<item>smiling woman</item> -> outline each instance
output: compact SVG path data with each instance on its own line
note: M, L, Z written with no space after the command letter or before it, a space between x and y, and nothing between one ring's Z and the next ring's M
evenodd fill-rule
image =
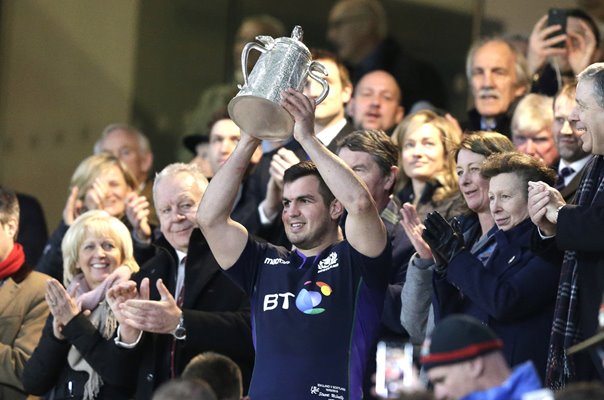
M552 184L556 174L541 161L525 154L514 152L494 153L483 162L480 171L484 179L489 180L488 193L490 210L496 225L485 236L473 242L436 214L429 215L425 223L426 227L423 237L437 256L445 262L436 268L434 283L434 308L437 319L452 314L461 313L471 315L492 328L505 344L503 352L509 365L515 366L531 359L542 378L544 377L549 338L560 271L560 266L537 256L530 248L531 237L534 227L528 216L528 180L542 181Z
M65 235L62 245L64 257L64 283L67 289L54 279L49 280L46 297L51 313L48 319L39 344L25 368L23 376L24 385L27 392L39 395L50 393L52 398L117 399L127 398L134 388L135 376L120 369L121 362L112 339L117 326L117 321L105 300L106 291L115 284L129 279L132 273L140 270L134 258L130 233L124 224L104 211L94 210L85 213L76 219Z
M451 122L431 111L423 110L410 115L403 120L392 133L401 155L399 159L399 175L397 179L397 195L402 203L410 202L416 206L421 220L430 211L437 210L447 218L465 213L467 209L459 191L454 157L450 156L460 143L459 133Z
M152 227L148 223L149 199L135 195L135 191L138 185L136 180L125 164L111 154L101 153L87 157L81 161L72 176L70 184L70 192L66 202L62 220L51 236L37 265L36 270L45 273L58 280L63 279L63 256L61 252L61 242L67 230L77 217L89 210L103 210L113 217L119 218L126 222L142 240L148 235L144 232L151 234ZM133 212L134 208L135 203L138 211Z

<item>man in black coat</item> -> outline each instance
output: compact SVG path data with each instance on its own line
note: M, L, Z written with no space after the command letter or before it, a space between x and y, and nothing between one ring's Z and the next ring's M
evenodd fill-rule
M206 180L195 165L171 164L157 175L154 186L154 198L163 237L154 244L155 255L144 264L134 280L120 286L108 295L120 324L116 344L125 348L143 346L142 359L132 361L138 363L139 375L136 398L148 399L156 387L165 381L180 375L189 360L201 352L212 351L226 355L235 361L242 370L245 384L249 384L254 357L252 342L249 303L245 294L222 273L203 236L196 226L195 213L207 184Z
M466 72L475 107L468 111L468 118L462 125L463 130L478 131L495 131L503 134L511 138L510 124L517 100L528 91L529 79L525 58L508 40L501 38L480 39L472 45L468 53L466 61Z
M557 389L571 382L604 377L601 360L595 350L588 354L566 355L566 349L583 339L592 336L598 329L598 312L604 290L604 248L601 240L604 225L604 62L590 65L579 75L576 91L576 105L568 118L571 126L575 126L582 141L582 149L592 155L572 204L566 204L560 192L540 182L529 183L529 211L531 218L540 230L534 236L533 246L542 252L544 257L552 256L558 250L564 252L564 256L551 339L546 384L551 387Z
M558 152L560 156L560 160L557 166L557 170L559 178L556 187L560 192L566 202L570 202L574 197L592 155L582 149L582 141L576 126L570 122L569 118L572 111L576 105L575 99L576 87L574 84L566 84L554 98L554 119L552 131Z

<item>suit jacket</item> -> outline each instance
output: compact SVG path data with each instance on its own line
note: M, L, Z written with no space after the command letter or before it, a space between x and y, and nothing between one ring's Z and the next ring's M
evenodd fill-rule
M495 123L496 125L493 131L503 134L511 140L512 136L511 127L511 121L516 104L518 100L516 100L510 107L508 111L502 114L495 116ZM466 121L461 122L462 131L481 131L481 116L475 107L468 112Z
M185 268L184 302L182 308L187 335L185 340L177 341L170 335L144 333L141 341L137 347L142 347L142 359L133 359L132 368L138 369L137 399L149 399L156 387L170 378L170 351L175 341L175 350L174 363L177 377L190 360L200 352L211 351L226 355L238 364L242 371L245 389L248 387L254 360L250 316L249 298L221 271L201 231L195 230L191 236ZM160 277L173 295L175 291L178 260L176 253L163 236L156 244L157 250L156 255L142 266L133 279L139 283L145 277L150 278L151 299L160 299L155 283Z
M533 253L529 248L533 225L529 218L508 231L501 231L494 227L496 246L485 265L466 249L454 257L447 267L445 278L435 275L434 282L435 293L434 304L436 321L452 313L463 313L473 316L491 327L504 343L503 352L509 364L514 366L529 360L533 361L542 378L544 377L551 326L560 272L560 264L554 265Z
M31 265L36 265L43 251L48 238L48 230L43 210L37 199L31 196L19 193L17 195L20 210L19 221L19 231L16 241L23 246L27 263Z
M590 206L583 206L567 205L559 211L555 243L558 249L576 251L576 255L578 267L578 302L579 324L584 340L597 332L599 328L598 321L598 312L604 291L604 248L602 238L602 232L604 232L604 196L600 195ZM591 355L593 364L600 375L600 379L604 378L601 361L598 355L592 350ZM582 379L580 374L585 371L589 372L591 366L583 368L577 360L578 378ZM576 356L582 356L579 352Z
M7 278L0 288L0 400L26 399L21 380L24 367L37 345L46 319L49 311L45 299L47 275L31 271L31 267L25 264L11 277Z

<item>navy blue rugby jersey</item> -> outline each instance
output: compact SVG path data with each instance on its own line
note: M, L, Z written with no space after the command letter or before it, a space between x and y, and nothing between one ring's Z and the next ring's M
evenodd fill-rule
M239 259L226 273L250 295L256 360L249 394L252 399L361 399L363 374L375 340L380 321L391 262L391 251L389 243L382 254L374 259L358 253L347 241L337 242L315 257L306 257L296 250L292 251L250 239Z

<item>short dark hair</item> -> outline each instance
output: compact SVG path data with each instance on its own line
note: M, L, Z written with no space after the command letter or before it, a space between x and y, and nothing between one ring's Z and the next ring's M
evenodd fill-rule
M20 211L17 197L14 191L4 186L0 185L0 223L5 224L12 219L19 220L19 215Z
M507 173L513 173L517 175L524 181L526 188L525 196L528 196L528 181L542 181L551 186L555 184L557 174L542 161L526 154L513 151L515 152L496 153L488 157L486 161L482 164L481 173L485 178L489 179L500 174Z
M369 153L384 175L388 175L391 171L391 166L397 166L398 162L398 148L384 131L380 130L361 130L350 133L337 143L337 154L345 147L352 151Z
M516 150L512 142L505 136L496 132L482 131L467 132L455 152L455 158L456 160L461 149L465 149L477 154L483 155L484 157L488 157L494 153L511 152Z
M231 118L229 114L228 110L226 106L223 106L216 110L211 116L209 122L208 120L207 129L207 137L209 138L212 129L217 122L226 119L230 120Z
M329 60L335 63L339 72L342 88L352 84L350 78L350 74L347 68L342 61L336 54L324 49L314 48L311 51L311 56L313 60L318 60L322 59Z
M153 395L152 400L181 400L185 399L208 400L218 400L208 383L201 380L190 380L178 378L166 382L159 387Z
M324 204L328 207L335 198L333 194L321 176L314 162L306 160L298 163L292 166L285 171L283 180L284 184L293 182L301 178L308 176L315 176L319 182L319 192L323 198Z
M242 379L241 371L237 364L228 357L214 352L204 352L192 358L185 368L182 374L182 378L189 379L200 379L206 381L213 390L217 397L217 400L239 400L243 394Z

